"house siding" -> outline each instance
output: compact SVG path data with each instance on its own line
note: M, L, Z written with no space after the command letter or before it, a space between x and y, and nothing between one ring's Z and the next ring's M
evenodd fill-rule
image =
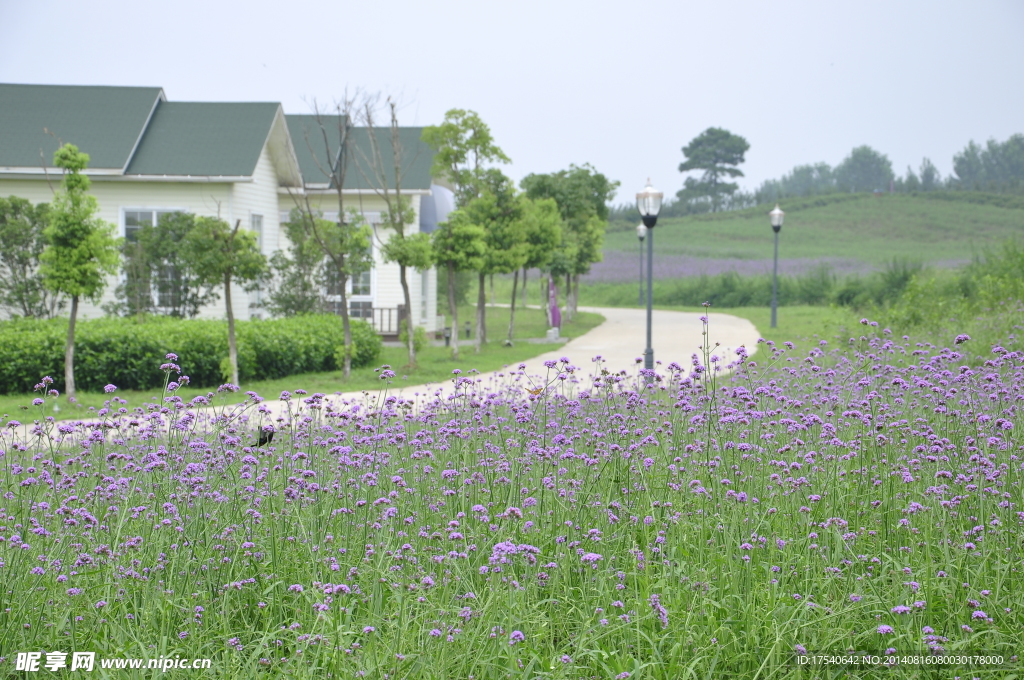
M124 211L134 209L175 209L206 216L221 216L233 223L236 211L233 201L232 185L228 183L129 181L105 181L94 178L89 192L97 198L100 218L114 225L116 236L124 237ZM13 180L0 178L0 196L16 195L35 203L52 203L54 192L45 180ZM103 316L102 305L115 301L114 291L120 280L120 274L110 277L99 301L95 304L84 300L79 309L80 318L92 318ZM223 301L203 308L199 315L204 318L224 318ZM57 175L50 178L55 190L58 186L61 178ZM263 191L276 192L276 183ZM249 318L247 312L239 318Z
M233 226L240 219L243 228L250 229L252 214L263 215L262 252L269 258L275 251L287 249L290 244L282 230L280 216L294 207L294 199L284 190L279 190L279 180L269 146L264 146L250 181L236 182L179 182L94 178L90 191L98 201L100 218L114 225L116 236L125 235L125 210L179 210L205 216L220 217ZM395 308L404 303L397 264L384 262L379 249L391 236L390 231L378 224L375 228L373 253L374 265L372 284L374 307ZM425 272L408 271L413 322L431 332L437 331L437 272L433 267ZM52 202L60 181L60 175L51 175L49 184L45 179L7 179L0 175L0 196L16 195L35 203ZM110 277L100 299L95 304L84 300L80 306L80 318L95 318L105 315L101 307L115 301L115 290L122 278L121 273ZM232 286L233 311L237 319L247 319L267 313L252 306L258 295L248 293L239 286ZM346 204L369 214L386 212L386 204L372 192L345 196ZM218 286L219 299L200 309L199 318L225 318L223 290ZM337 196L331 192L310 195L311 205L326 212L337 210ZM412 233L418 232L421 195L410 195L410 200L416 216L411 228Z
M280 225L280 205L277 191L278 181L274 166L267 147L265 146L258 160L252 176L252 182L234 184L232 190L233 226L234 220L241 219L242 228L251 229L253 215L261 215L263 219L261 251L268 259L275 251L287 248L287 238L282 237ZM266 312L254 306L260 296L255 293L247 293L239 286L237 290L233 287L232 295L235 317L248 319L254 316L265 316Z
M396 263L384 262L380 252L380 247L393 236L393 232L379 224L374 227L373 252L374 263L373 288L373 305L379 308L396 308L404 303L399 267ZM437 331L436 287L437 283L436 269L431 267L425 277L417 269L407 272L414 324L423 326L428 333ZM384 213L387 205L380 197L373 194L345 195L345 209L354 208L365 214ZM337 195L332 193L310 195L310 206L325 212L337 212ZM410 200L415 213L415 219L409 233L419 233L420 195L411 195ZM294 207L294 200L287 194L280 194L281 212L287 212ZM426 309L422 304L425 297ZM423 288L424 282L428 288Z

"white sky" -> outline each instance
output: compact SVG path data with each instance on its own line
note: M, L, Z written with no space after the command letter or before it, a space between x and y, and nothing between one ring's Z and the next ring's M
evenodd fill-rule
M402 104L402 125L435 125L451 107L477 110L513 163L506 171L517 179L531 172L548 172L587 162L622 184L616 202L630 199L648 176L670 196L682 186L680 147L709 126L725 127L750 141L741 187L751 188L802 163L822 161L835 165L856 145L867 144L889 155L899 175L928 155L945 175L952 170L952 156L970 140L1002 139L1024 130L1024 3L1019 0L803 2L780 0L769 2L653 0L643 3L550 0L495 3L456 0L351 2L178 0L171 2L0 0L0 82L163 86L171 101L281 101L287 113L308 113L311 100L330 103L348 87L394 95Z

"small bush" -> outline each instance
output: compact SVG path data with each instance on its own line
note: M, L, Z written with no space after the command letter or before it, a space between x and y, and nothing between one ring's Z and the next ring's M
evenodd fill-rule
M352 351L351 368L363 368L373 365L379 357L383 349L383 343L381 338L374 330L370 323L360 320L354 320L349 323L352 336ZM335 346L334 357L335 368L340 370L344 365L345 349L341 335L342 343Z
M416 326L414 329L413 342L414 348L417 353L421 351L426 345L428 340L426 330L420 326ZM404 323L399 336L399 339L403 346L407 346L408 336L406 325Z

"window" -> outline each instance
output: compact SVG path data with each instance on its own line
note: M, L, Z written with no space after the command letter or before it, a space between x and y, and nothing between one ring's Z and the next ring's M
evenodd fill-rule
M176 267L164 264L158 267L155 285L157 301L157 307L162 308L175 309L179 307L181 303L181 276L180 272Z
M352 296L368 296L372 295L371 283L372 279L372 272L368 270L352 277Z
M372 321L373 311L373 305L372 301L361 301L351 300L349 306L349 311L350 317L355 318L367 319Z
M125 220L125 239L129 242L136 242L138 238L138 231L145 226L156 226L159 220L160 216L177 212L173 210L127 210L124 212Z
M340 278L334 268L330 267L327 271L327 295L330 297L340 297L342 293L342 288L340 284Z
M257 241L257 247L261 253L263 249L263 216L258 214L252 214L250 220L250 229L255 233Z
M347 290L349 296L358 297L368 297L372 296L372 270L368 270L349 278ZM327 296L333 296L340 297L341 293L340 279L333 268L329 268L327 272Z
M183 294L183 285L181 273L172 265L165 263L155 265L147 264L151 261L142 252L139 246L125 251L125 285L136 297L131 306L139 308L135 311L155 311L166 314L182 314ZM134 209L124 211L125 239L128 244L138 244L140 230L147 227L152 228L158 226L161 217L181 211L172 209Z

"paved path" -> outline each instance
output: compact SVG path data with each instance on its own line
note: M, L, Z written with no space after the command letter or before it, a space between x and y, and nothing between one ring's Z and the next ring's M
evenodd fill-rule
M600 355L604 361L604 367L612 371L628 370L632 373L637 367L637 359L642 358L646 342L646 309L580 307L581 311L595 312L604 316L606 321L585 334L525 362L527 375L543 376L548 372L543 362L566 357L586 375L591 374L593 357ZM703 343L701 314L694 313L654 310L653 315L653 344L656 361L661 362L661 370L673 361L688 369L693 354L701 355ZM720 344L712 353L721 357L724 365L736 360L735 349L743 345L751 355L756 351L759 333L750 321L732 315L712 313L709 317L708 332L711 345ZM450 388L450 384L405 385L395 382L387 393L411 399L417 395L432 394L440 387ZM361 401L367 397L366 392L351 392L329 396L332 401L351 399ZM472 367L472 345L459 345L466 367ZM282 413L283 402L267 400L266 404L276 416ZM486 380L506 371L494 371L472 376Z

